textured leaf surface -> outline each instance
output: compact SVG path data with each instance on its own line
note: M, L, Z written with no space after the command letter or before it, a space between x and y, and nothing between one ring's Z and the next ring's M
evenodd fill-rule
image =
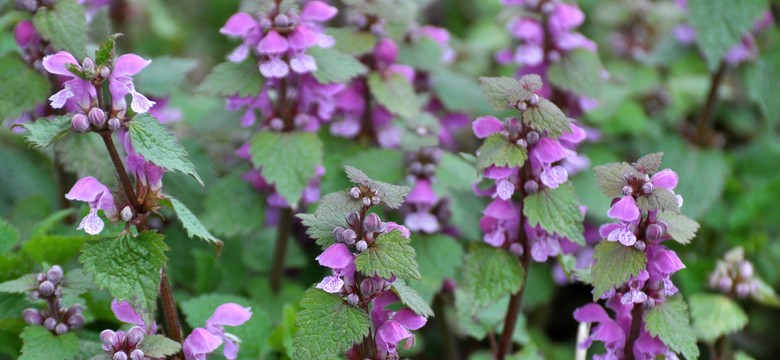
M335 41L334 48L342 53L354 56L362 55L372 51L376 43L376 38L373 34L356 29L352 27L344 27L342 28L326 28L325 32L336 40Z
M324 248L333 243L333 230L337 227L347 227L346 215L350 213L361 209L362 203L353 199L345 190L337 193L328 194L321 199L317 208L314 214L300 214L296 215L301 219L304 226L307 226L307 234L311 237L316 240L318 244Z
M417 314L427 316L433 316L434 312L429 305L414 289L410 287L402 280L396 280L392 285L392 290L397 294L401 301L403 303L410 309Z
M71 129L70 123L71 121L70 117L66 116L58 116L53 119L43 118L38 119L37 121L25 123L23 126L28 132L25 137L28 142L32 145L39 148L44 148L54 143L69 133Z
M64 263L72 259L78 255L86 236L82 235L71 236L65 235L52 235L44 234L33 237L22 245L21 252L28 256L33 260L40 263L46 262L52 264L59 264Z
M594 287L594 300L599 298L606 292L614 287L618 287L627 282L632 276L636 276L641 270L645 269L647 258L645 252L623 245L618 242L611 242L603 240L595 248L593 255L594 264L591 271L592 280Z
M250 154L254 165L261 168L263 176L269 183L273 184L278 192L293 208L297 208L301 195L307 184L315 175L316 166L322 163L323 153L323 144L316 134L305 132L278 133L274 132L258 132L251 140Z
M540 99L536 105L530 106L523 112L523 122L527 125L536 130L542 132L547 132L549 136L556 138L564 133L571 133L570 121L566 115L553 103L545 99Z
M202 186L203 181L197 173L194 164L189 160L187 151L178 141L174 135L170 133L164 125L160 124L158 120L147 114L139 114L128 123L129 132L135 151L145 159L154 163L159 166L172 171L178 171L191 176Z
M756 21L767 8L767 0L744 0L740 1L722 0L690 0L688 4L689 18L696 31L696 40L705 57L710 68L715 69L731 48L739 43L744 35L748 33Z
M318 289L310 289L305 294L300 304L301 308L296 320L296 326L300 328L293 339L293 359L329 360L337 358L345 351L368 335L371 328L371 322L367 314L358 308L349 305L336 295L326 293Z
M0 88L0 119L7 119L15 117L26 111L32 110L39 103L44 103L49 95L50 85L45 77L27 66L17 55L8 55L0 57L0 84L4 84Z
M417 255L417 259L422 277L421 282L413 281L408 282L408 286L413 287L428 304L432 303L435 295L442 289L443 281L448 278L453 279L458 278L458 271L461 267L463 263L464 252L461 245L453 238L443 235L431 235L433 236L416 237L412 244L416 251Z
M548 189L532 194L525 199L525 203L523 211L531 226L535 226L540 225L546 232L562 236L578 244L583 245L585 244L583 223L584 217L579 207L580 203L576 195L572 186L565 184L555 189Z
M431 72L431 78L432 86L435 91L437 98L442 101L446 108L455 111L462 111L477 114L489 113L491 109L482 94L480 83L471 77L445 68L439 68Z
M166 264L167 259L164 253L168 248L163 241L163 236L151 231L145 231L134 237L128 234L115 237L97 239L86 242L79 260L83 264L84 272L92 274L95 284L102 288L107 288L113 297L119 300L127 300L136 311L143 316L147 326L151 326L153 318L160 278L160 270Z
M699 355L699 351L696 345L696 338L690 324L688 311L688 307L680 294L678 294L657 305L648 311L645 316L645 329L653 336L658 336L662 342L671 348L672 350L685 356L686 359L693 360L697 359Z
M22 276L19 278L0 283L0 292L7 293L26 293L38 285L34 274L28 274Z
M710 294L696 294L690 298L690 310L694 329L698 338L707 342L713 342L723 335L727 335L738 331L745 327L748 322L747 314L732 300L722 295Z
M479 148L478 153L477 170L481 172L485 169L491 166L508 167L521 167L527 159L528 155L526 149L508 141L502 134L494 134L485 139L483 145Z
M465 258L463 273L466 289L473 297L475 310L489 305L509 294L514 294L524 286L524 272L517 257L505 250L497 248L478 242L473 242L470 247L469 251Z
M612 163L596 166L594 169L599 190L607 197L612 198L620 196L623 188L627 183L625 179L625 175L637 175L640 173L630 165L627 163L624 162L620 163Z
M22 354L18 360L40 360L44 359L51 360L70 360L75 358L79 351L79 342L74 332L68 332L62 335L55 336L42 326L26 326L20 336L23 341L23 345L21 350Z
M355 77L368 73L368 68L352 56L349 55L332 48L326 48L312 47L306 52L310 55L315 58L318 69L311 74L321 83L339 83L348 82Z
M220 179L210 186L203 203L204 213L200 216L207 228L222 236L231 237L239 235L246 235L261 228L265 214L265 202L261 195L249 184L242 179L240 174L237 172Z
M682 244L689 244L696 236L696 234L700 226L697 222L681 214L673 212L666 211L659 214L659 219L667 222L669 235L676 241Z
M602 69L601 63L597 54L585 49L577 49L567 53L557 62L551 65L548 71L549 81L554 85L562 89L568 90L577 94L593 98L599 98L604 81L601 75Z
M484 96L490 105L495 109L500 111L509 109L515 107L519 101L526 101L530 99L535 91L542 87L541 79L537 74L523 76L520 80L507 77L498 77L494 78L484 77L479 78L482 86Z
M17 245L19 238L19 234L17 229L10 224L4 219L0 218L0 255L5 254Z
M222 241L212 235L209 231L191 211L182 203L177 198L170 197L170 200L179 219L190 238L194 237L198 237L207 242L215 246L220 250L222 246ZM226 201L231 201L228 199L223 199Z
M395 209L399 208L403 203L406 196L410 191L409 187L390 184L384 182L371 179L360 170L350 166L346 166L345 168L347 176L353 183L366 186L375 189L381 200L384 203L389 207Z
M139 348L144 351L144 356L151 358L161 358L178 353L181 348L180 344L162 335L145 335L143 341L140 345Z
M389 111L394 114L404 117L411 117L418 113L421 105L419 100L416 95L413 87L402 74L393 74L385 78L377 72L373 72L368 77L368 85L371 92L375 99Z
M679 213L680 210L676 196L671 191L664 188L657 188L649 195L637 197L637 205L644 211L655 209L659 210Z
M92 176L98 179L110 179L115 177L113 164L107 155L105 145L99 135L95 133L74 133L55 144L55 149L59 160L67 171L75 173L80 177L88 176Z
M142 71L134 76L134 82L137 89L142 93L155 96L162 96L171 95L183 82L188 73L195 69L198 63L195 59L181 58L176 58L167 56L154 58L150 64ZM248 73L247 77L252 77Z
M409 65L416 69L425 70L433 70L441 66L443 53L443 50L439 43L428 37L423 37L416 41L411 43L404 43L399 47L398 62Z
M632 165L635 169L646 174L656 173L661 164L663 156L663 152L658 152L643 156L634 163Z
M263 88L264 80L257 67L256 63L252 61L247 61L237 64L227 61L214 67L210 73L196 89L196 92L210 95L227 96L255 96L259 94Z
M33 22L37 31L40 33L43 38L50 41L54 48L64 50L74 55L77 59L81 60L85 53L87 39L86 18L84 7L75 0L59 0L55 4L53 9L42 8L37 11L33 17Z
M420 280L421 276L418 265L416 261L416 251L409 245L410 240L404 237L399 230L394 230L388 233L381 234L371 246L365 252L361 253L356 256L355 263L357 270L366 275L371 276L375 274L383 278L390 278L394 275L401 279L413 279Z

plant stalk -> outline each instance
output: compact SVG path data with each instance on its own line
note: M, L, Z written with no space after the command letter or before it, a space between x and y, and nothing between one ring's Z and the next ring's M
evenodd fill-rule
M711 139L713 111L718 99L718 90L725 74L726 66L725 62L721 61L716 71L712 76L710 86L705 104L700 116L697 122L696 141L699 145L705 146L711 144Z
M634 354L633 350L634 344L640 335L642 325L643 315L644 309L642 303L637 303L639 304L634 304L632 311L632 320L629 335L626 342L624 349L625 360L634 360Z
M276 243L270 277L270 288L274 294L278 294L280 290L281 280L284 268L284 258L286 253L289 231L292 224L292 208L287 208L282 210L278 226Z

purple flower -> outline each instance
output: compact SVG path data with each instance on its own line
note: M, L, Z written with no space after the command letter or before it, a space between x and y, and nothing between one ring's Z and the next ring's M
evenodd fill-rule
M625 196L611 206L611 207L608 211L608 216L611 218L620 220L626 222L630 222L636 220L640 217L640 210L635 201L633 196Z
M485 116L477 118L473 123L472 126L474 132L478 138L482 139L487 137L493 134L498 133L504 130L504 126L502 122L496 118L492 116Z
M606 312L601 306L595 303L590 303L578 309L574 312L574 317L577 321L598 324L592 330L590 335L585 343L579 345L586 348L594 341L600 341L604 343L608 351L614 353L618 348L622 348L625 342L626 333Z
M409 330L416 330L425 325L427 321L426 317L416 314L407 308L404 308L396 312L388 309L387 306L397 302L400 300L394 292L390 291L384 291L376 296L372 301L371 320L377 330L377 334L375 339L377 348L383 351L382 358L397 355L397 344L404 339L412 339L411 343L407 341L407 348L412 346L414 337Z
M316 287L322 289L326 292L331 293L339 293L344 288L345 282L345 278L348 280L354 278L355 264L354 265L355 256L344 243L336 243L331 245L321 254L316 259L320 265L331 268L333 272L333 276L326 276Z
M14 29L14 37L18 46L21 48L26 48L30 46L35 47L39 46L41 40L40 36L37 32L32 22L28 20L23 20L18 22Z
M111 304L112 311L117 319L123 322L128 324L132 324L147 329L147 327L140 314L137 313L126 300L121 301L121 302L116 299L114 299ZM157 332L156 323L154 321L148 331L148 334L154 334Z
M144 113L154 106L155 102L150 100L135 90L132 77L152 62L150 60L146 60L135 54L126 54L116 58L110 76L109 90L110 90L115 108L122 109L126 107L124 97L128 94L132 96L131 109L137 113Z
M90 207L89 213L83 218L78 227L79 230L84 229L89 235L96 235L100 233L104 227L104 223L97 215L97 210L103 210L107 218L111 219L115 218L117 212L111 191L94 177L88 176L77 181L71 189L65 196L69 200L83 201L88 203Z
M91 106L92 99L97 97L97 91L90 81L82 79L72 73L67 69L66 65L70 64L80 71L83 71L92 62L88 58L84 60L84 66L80 65L73 55L65 51L61 51L54 54L43 57L42 63L45 70L52 74L58 75L69 80L63 81L63 89L50 97L51 107L57 109L62 108L69 99L74 99L77 104L83 109L87 109ZM93 62L91 67L95 68Z
M499 247L508 241L512 242L517 236L517 232L519 225L519 209L515 204L510 201L499 199L494 199L483 212L484 216L480 220L480 227L485 234L483 240L492 246Z
M207 355L214 351L224 343L223 355L230 360L236 359L239 348L240 340L231 334L225 332L224 326L237 326L241 325L250 319L252 315L250 308L246 308L234 303L227 303L219 306L205 324L205 328L196 328L185 340L183 344L184 355L187 360L203 360L207 359Z

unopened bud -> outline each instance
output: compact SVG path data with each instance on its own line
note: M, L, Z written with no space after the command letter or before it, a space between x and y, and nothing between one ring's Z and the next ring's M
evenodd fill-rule
M742 278L751 278L754 272L754 269L751 263L747 261L744 261L740 264L739 269L739 273Z
M96 71L95 63L94 62L91 58L88 57L83 60L82 64L82 68L86 73L90 73L94 74Z
M34 290L29 293L29 298L32 300L37 300L40 298L40 294L38 290Z
M60 323L56 325L54 330L57 335L60 335L65 333L69 330L68 329L67 325Z
M526 136L526 140L529 145L533 145L538 142L538 141L540 138L540 136L538 132L534 131L530 131Z
M282 119L278 118L273 118L269 123L269 127L274 130L279 131L283 129L284 127L284 123Z
M46 280L39 285L39 291L42 297L49 297L54 294L55 288L54 283L53 285L51 281Z
M539 103L540 99L538 95L536 94L534 94L530 97L532 98L528 101L530 105L535 105Z
M376 195L375 195L371 197L371 204L376 205L378 205L381 201L380 197Z
M309 115L308 115L304 113L300 113L294 117L294 125L298 128L304 128L309 122Z
M38 310L33 308L29 308L24 310L23 314L23 318L26 323L32 325L41 325L43 321L43 319Z
M345 231L346 230L342 227L336 227L333 232L333 236L336 242L342 242L343 240L343 234Z
M633 189L631 186L625 185L621 190L621 194L625 196L631 196L633 193Z
M128 358L127 354L125 352L121 351L114 353L113 358L113 360L127 360Z
M368 198L368 197L364 197L361 199L362 201L363 206L367 207L371 205L371 199Z
M44 282L42 281L46 280L46 274L44 273L40 273L36 274L36 281L40 283L40 282Z
M749 295L750 293L750 283L746 283L742 282L744 283L738 283L735 288L738 297L745 297Z
M347 302L351 305L357 305L359 301L359 298L357 294L353 293L347 296Z
M83 309L82 309L81 305L77 304L73 304L68 310L67 309L66 316L71 316L77 314L81 314Z
M561 58L561 53L555 50L552 50L548 52L547 57L550 62L558 62Z
M363 280L362 280L360 284L361 293L365 296L372 296L376 291L376 282L371 278L367 278Z
M82 315L80 314L74 314L68 318L67 323L71 328L80 328L82 327L84 323L84 319Z
M358 187L355 187L351 188L349 193L352 198L357 200L358 199L361 197L361 192L359 188Z
M99 71L101 77L106 78L107 78L110 76L111 72L110 68L106 66L102 66Z
M657 224L650 224L647 228L645 234L647 239L650 240L658 240L664 235L664 231L662 227Z
M529 145L528 144L525 139L519 139L515 141L516 145L521 146L519 147L525 148Z
M127 331L126 336L126 342L130 347L134 347L138 344L143 341L145 332L144 329L139 326L135 326Z
M650 182L645 182L642 186L643 193L646 194L651 194L654 190L654 185Z
M100 334L100 338L103 345L104 350L108 350L114 348L114 349L118 347L119 343L117 335L114 331L110 330L103 330Z
M347 222L351 227L356 228L360 223L360 214L356 212L351 212L353 213L348 214L346 218Z
M54 317L50 317L46 319L43 324L45 328L51 331L56 327L57 323L56 319L52 318Z
M89 126L89 121L86 115L79 113L73 116L71 120L71 125L73 129L77 132L84 132L88 130L90 125Z
M274 22L274 26L277 27L286 27L290 26L290 20L288 16L284 14L280 14L275 17Z
M15 5L16 9L23 11L34 11L36 10L38 5L36 0L16 0Z
M131 207L130 206L125 206L122 210L121 212L121 216L124 222L125 221L130 221L133 217L133 211Z
M413 173L421 173L423 170L423 165L418 161L413 161L409 166L410 172Z
M357 235L355 231L351 229L346 229L342 234L342 239L345 244L350 245L354 244L357 238Z
M519 133L522 129L522 125L520 121L516 118L509 118L505 119L507 125L506 125L508 133Z
M98 127L102 127L105 124L106 118L105 112L101 109L97 107L93 107L89 112L88 114L88 118L90 122L94 125Z
M529 180L524 183L524 189L527 195L528 194L532 194L538 191L539 187L538 183L534 180Z
M523 246L521 244L517 243L512 243L509 247L510 252L511 252L516 256L522 256L524 252Z
M62 268L58 265L55 265L51 267L46 276L48 280L54 284L58 284L62 278L63 276L63 272Z
M144 360L145 356L144 352L140 349L136 349L132 351L130 355L130 360Z
M520 111L525 111L527 108L528 107L526 102L524 101L519 101L516 106L516 108Z
M435 173L436 169L436 165L432 163L428 163L428 164L423 165L422 170L423 173L427 175L432 175Z
M376 213L372 213L367 215L363 223L363 227L366 232L370 233L377 232L379 229L381 224L381 220L377 214Z
M357 242L356 247L357 251L361 252L365 252L368 248L368 244L365 240L361 240Z
M646 243L643 241L639 240L638 242L637 240L633 246L633 247L637 249L637 250L644 251L646 247Z
M121 121L117 118L112 118L108 120L108 126L110 130L115 131L119 130L121 127Z

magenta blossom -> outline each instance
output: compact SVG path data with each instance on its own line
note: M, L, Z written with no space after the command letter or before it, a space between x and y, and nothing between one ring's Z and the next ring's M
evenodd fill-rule
M136 74L151 63L151 60L146 60L135 54L126 54L116 58L109 78L110 80L109 87L113 100L114 108L121 109L126 108L124 97L128 94L132 96L131 109L137 113L144 113L154 106L155 102L150 100L143 95L137 92L134 87L132 76Z
M157 331L157 326L156 321L152 323L151 327L147 327L140 314L137 313L126 300L120 301L114 299L111 304L112 311L117 319L125 323L136 325L148 330L147 334L155 334Z
M102 184L95 177L87 176L77 181L71 189L65 196L69 200L83 201L88 203L90 207L90 211L81 221L78 228L79 230L84 229L89 235L96 235L100 233L104 227L104 224L97 214L98 210L103 210L106 217L110 219L114 219L117 213L112 193L109 188Z
M70 65L79 71L95 71L95 66L93 61L87 57L81 66L74 56L69 53L64 51L60 51L55 54L44 57L42 63L44 67L49 73L54 74L66 79L63 83L63 89L50 97L51 107L57 109L64 107L66 103L69 99L73 99L82 109L87 109L91 106L92 100L97 97L97 91L90 81L82 79L68 70L67 65Z
M416 314L408 308L404 308L398 311L387 310L387 306L400 301L397 295L391 291L386 291L376 296L372 301L372 305L371 318L374 325L377 329L377 334L375 340L378 349L382 351L379 355L381 359L397 358L397 346L400 341L407 339L406 348L409 348L414 345L414 337L410 330L418 330L426 324L427 318L424 316Z
M250 319L252 314L250 308L246 308L234 303L227 303L219 306L205 324L205 328L196 328L185 340L183 344L183 351L187 360L203 360L207 359L207 355L211 353L224 343L223 355L230 360L236 359L239 349L240 340L233 335L225 332L224 326L237 326L241 325Z
M325 277L316 287L322 289L326 292L331 293L340 293L344 286L345 282L344 278L349 279L354 278L355 266L355 256L344 243L335 243L330 246L320 255L315 259L323 266L333 269L333 275Z

